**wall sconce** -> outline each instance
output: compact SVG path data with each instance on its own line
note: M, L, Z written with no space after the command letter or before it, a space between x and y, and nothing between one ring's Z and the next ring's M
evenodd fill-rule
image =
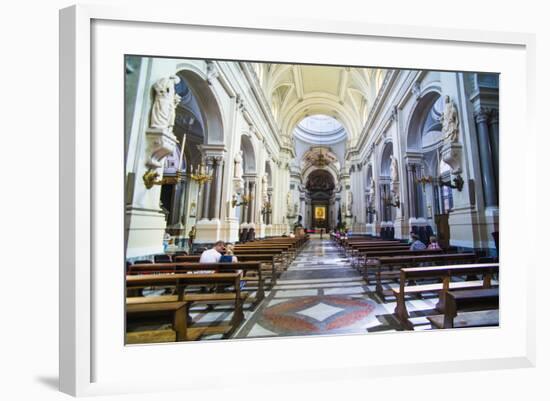
M445 186L449 187L453 189L457 189L459 192L462 191L464 185L464 181L460 174L459 174L451 181L443 181L441 177L439 177L439 182L438 182L440 186Z
M232 200L231 203L232 207L234 208L237 206L242 206L240 205L247 206L252 200L252 195L242 195L241 198L241 202L238 202L237 197L237 195L235 195Z
M208 174L205 167L201 162L195 170L195 166L191 166L191 173L189 174L190 178L196 182L200 185L202 185L207 182L211 181L213 179L212 174Z
M164 185L177 184L183 180L183 172L179 170L177 171L175 176L164 177L159 180L159 173L154 169L148 169L143 176L144 185L147 189L151 189L155 185Z
M420 178L415 180L416 183L420 183L422 184L423 192L425 192L425 186L427 183L431 183L435 182L434 178L431 176L423 176Z
M272 210L272 207L270 202L265 202L263 206L261 212L261 213L265 215L266 214L271 214Z
M400 201L399 196L395 196L395 201L391 201L391 197L389 197L383 198L384 204L386 206L400 208Z

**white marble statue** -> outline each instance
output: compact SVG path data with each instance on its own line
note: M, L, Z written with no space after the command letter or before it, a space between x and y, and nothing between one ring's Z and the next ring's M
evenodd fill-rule
M371 178L370 195L370 201L371 207L374 207L376 192L376 185L374 179L375 178Z
M346 207L347 215L351 215L352 213L353 195L351 191L348 191L347 194Z
M261 189L262 199L264 203L267 203L268 201L268 181L267 174L262 175L261 186L262 184Z
M239 150L236 154L234 158L234 162L235 166L234 171L234 178L242 178L243 174L243 169L242 165L243 159L243 151Z
M290 216L292 215L293 209L291 192L288 192L287 195L287 215Z
M396 157L392 155L391 157L390 172L390 176L391 182L397 182L398 180L398 172L397 159Z
M156 82L153 86L155 92L155 96L151 113L151 121L150 125L152 128L165 129L171 129L174 125L176 113L176 106L182 98L175 92L175 85L180 82L180 78L176 76L172 76L168 78L162 78Z
M452 143L458 142L458 125L459 127L458 111L455 105L451 99L447 94L444 99L445 104L442 116L440 118L442 125L442 130L445 141Z

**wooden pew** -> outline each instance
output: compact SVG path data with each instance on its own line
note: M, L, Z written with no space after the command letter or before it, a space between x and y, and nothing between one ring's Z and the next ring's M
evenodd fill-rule
M260 261L254 261L252 262L222 263L215 263L209 264L194 262L195 263L185 262L163 263L145 265L145 264L132 266L129 271L129 275L142 274L180 273L187 272L213 270L217 273L232 273L238 270L242 270L246 272L254 272L257 277L242 277L241 280L245 281L256 282L257 286L255 299L250 298L254 307L265 298L264 284L264 280Z
M149 317L152 315L156 317L167 313L171 315L172 319L172 327L175 334L175 341L184 341L188 340L187 333L187 302L153 302L130 304L126 305L126 313L127 321L133 318ZM150 333L136 332L126 332L126 343L130 344L156 342L162 342L162 338L172 334L163 330L158 330L158 332L151 331Z
M499 323L499 288L485 288L481 289L450 291L446 291L445 296L445 309L442 315L429 316L428 318L433 328L449 328L476 327L497 326Z
M204 335L213 334L222 334L226 339L237 329L244 319L242 304L248 295L240 293L240 273L218 273L202 274L170 273L168 274L157 274L126 276L126 289L147 287L157 285L170 285L176 288L177 296L141 297L131 297L126 299L127 305L149 304L157 301L161 303L166 302L186 302L189 310L190 304L195 303L215 304L231 302L233 306L233 315L229 325L223 325L204 327L187 326L187 340L195 340ZM233 286L234 291L229 293L194 293L186 290L190 287L199 287L212 285L218 286L229 285Z
M426 255L442 254L446 252L440 249L410 250L409 246L404 249L400 247L395 247L393 248L374 248L370 250L365 251L359 254L360 262L358 267L360 272L364 268L365 268L368 260L383 257Z
M384 302L387 295L393 295L392 291L384 291L382 287L382 279L400 279L400 271L394 271L395 268L412 267L422 264L446 264L453 263L458 264L475 263L477 260L477 255L474 253L454 253L452 254L435 254L414 255L380 257L376 258L376 264L366 264L364 270L364 277L366 282L369 283L368 278L369 271L372 267L376 270L375 274L376 278L376 292ZM382 271L383 268L387 268L387 271Z
M234 246L234 252L237 253L237 252L242 253L247 251L250 253L264 253L269 250L272 253L280 253L285 260L285 263L289 264L294 258L296 254L296 250L289 245L281 244L274 245L268 244L256 244L254 245L246 243L248 244L238 244Z
M404 244L398 244L400 245L392 244L387 244L385 245L381 244L377 244L373 246L362 246L351 249L350 254L352 265L359 264L363 261L363 263L366 262L366 257L367 253L377 252L382 251L397 251L401 250L405 251L410 249L410 245Z
M391 289L396 298L396 306L394 313L405 329L412 329L412 325L409 320L409 315L406 306L405 295L418 295L428 292L435 292L439 294L439 300L435 308L441 311L445 311L446 300L445 295L447 291L458 289L478 289L482 288L486 289L492 286L491 278L493 274L498 273L499 268L499 264L466 264L462 265L454 265L408 268L402 268L399 273L400 275L400 283L399 288ZM458 281L452 282L450 278L460 276L471 276L473 275L483 275L483 280ZM441 282L431 284L413 285L407 285L406 282L426 279L437 280L441 280Z
M277 261L282 262L279 254L267 253L254 253L240 252L233 255L238 258L239 262L260 262L263 264L270 264L270 270L268 275L270 278L270 289L276 284L278 273L276 266ZM179 256L174 258L175 262L186 263L198 263L200 259L200 255L193 255L189 256Z
M353 256L357 252L362 249L367 249L373 247L400 247L407 246L407 244L397 241L370 241L366 242L354 242L346 244L343 249L345 254Z

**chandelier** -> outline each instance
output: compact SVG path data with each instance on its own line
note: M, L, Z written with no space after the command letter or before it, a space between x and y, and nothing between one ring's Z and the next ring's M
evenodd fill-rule
M319 152L315 158L313 159L312 164L316 166L317 167L324 167L331 163L330 162L330 160L323 154L322 149L323 148L319 147Z

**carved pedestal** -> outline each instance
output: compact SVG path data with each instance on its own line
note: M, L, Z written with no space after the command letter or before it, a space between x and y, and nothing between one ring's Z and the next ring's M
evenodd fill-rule
M442 149L442 160L450 166L453 174L460 174L462 171L461 167L462 153L462 145L459 143L452 143L446 142Z
M177 139L169 129L165 129L149 128L146 132L146 136L147 148L146 152L147 156L146 166L151 169L161 168L163 164L163 159L174 152L177 146Z

